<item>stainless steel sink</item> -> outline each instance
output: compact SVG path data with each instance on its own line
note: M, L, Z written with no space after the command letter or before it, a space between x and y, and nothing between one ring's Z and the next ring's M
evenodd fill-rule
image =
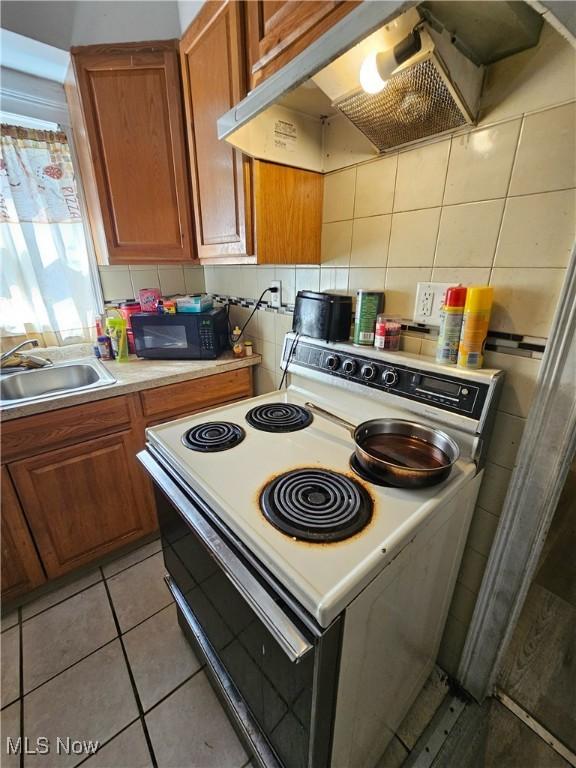
M0 378L0 407L5 408L43 399L113 385L116 381L104 366L95 359L88 358L81 360L69 361L43 368L9 374Z

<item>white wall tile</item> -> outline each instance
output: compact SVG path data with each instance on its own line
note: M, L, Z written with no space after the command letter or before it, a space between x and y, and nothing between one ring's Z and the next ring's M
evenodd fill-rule
M186 290L183 270L182 266L159 266L158 271L160 282L160 287L163 295L168 296L176 294L185 294Z
M490 267L493 262L504 205L504 199L443 207L434 264L440 267Z
M385 312L399 315L404 318L413 318L417 282L431 281L431 268L388 268L386 273L385 292Z
M488 460L506 468L513 469L517 453L524 428L525 420L521 418L498 411L496 417L491 440L489 445L488 454Z
M388 259L388 267L417 267L432 266L434 258L441 208L429 208L420 210L393 214Z
M328 223L323 225L322 232L322 240L321 257L322 265L336 267L348 267L350 262L350 258L352 238L352 229L353 225L352 221L343 221L345 222Z
M296 267L296 293L301 290L319 291L320 279L320 267Z
M275 342L277 346L282 346L286 333L290 332L292 328L293 317L292 314L277 314L275 320Z
M282 299L282 303L288 305L293 305L295 300L295 282L296 276L294 267L277 267L275 270L275 279L281 281Z
M253 332L261 339L271 343L275 343L275 323L277 315L275 312L263 310L258 310L254 316L257 320L257 330Z
M547 267L562 268L567 266L574 242L576 230L576 190L561 191L510 198L506 202L502 227L496 253L495 263L496 267ZM574 154L576 158L576 144Z
M491 271L489 267L484 268L462 267L437 267L435 266L432 271L432 280L435 282L451 282L468 286L471 285L488 285Z
M266 341L259 339L256 343L256 351L262 355L262 365L269 370L275 372L276 370L276 346L274 342Z
M444 197L444 204L448 205L504 197L507 191L520 128L521 120L515 120L484 129L453 137Z
M349 272L349 278L348 291L355 294L360 289L378 291L384 291L385 286L386 268L351 268Z
M457 581L476 594L479 589L487 562L487 558L483 555L469 547L465 547L464 553Z
M320 274L320 290L330 292L346 292L348 284L348 268L338 268L322 266Z
M389 213L392 211L397 163L397 155L359 166L357 170L354 217L363 217Z
M437 143L403 152L399 156L394 201L394 211L404 211L437 206L441 205L446 177L450 147L450 140L445 140Z
M468 625L472 617L478 595L460 583L457 583L455 587L449 610L450 615L465 625Z
M130 270L131 278L135 296L137 297L139 289L156 289L160 290L160 284L157 267L151 267L140 269L135 269L131 266Z
M200 267L184 267L184 278L186 293L190 294L202 292L206 290L204 274L204 268Z
M130 299L134 299L134 292L128 267L120 266L100 266L99 272L102 289L103 297L105 301L114 301Z
M488 67L482 96L481 123L492 122L514 117L523 113L542 109L574 99L574 73L576 69L576 53L568 41L545 22L538 46L502 60Z
M411 354L420 354L421 350L421 346L422 340L416 337L412 337L406 334L402 334L401 339L400 346L400 350Z
M371 217L354 219L353 226L350 266L361 267L385 267L387 262L389 238L390 238L391 214Z
M478 499L478 504L483 508L495 515L500 515L504 502L512 473L512 470L487 461L484 470L484 475L480 489Z
M323 219L324 222L330 222L351 219L353 215L356 174L356 169L355 167L324 176Z
M485 556L488 557L493 541L498 523L499 518L478 506L477 506L474 513L469 532L467 542L467 546Z
M499 407L501 411L526 418L535 392L541 360L491 351L486 351L485 356L485 366L505 370L505 377Z
M576 187L576 102L552 109L526 116L521 131L517 154L513 169L509 195L518 195Z
M255 387L256 395L266 394L275 390L277 386L275 373L260 365L255 367Z
M564 269L536 269L494 268L491 274L490 283L494 288L494 304L490 326L491 330L543 337L547 337L565 274Z

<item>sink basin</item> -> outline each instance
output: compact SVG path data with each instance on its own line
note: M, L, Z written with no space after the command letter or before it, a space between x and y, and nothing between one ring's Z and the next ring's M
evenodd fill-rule
M0 406L7 407L58 395L63 395L75 392L93 389L111 385L116 381L101 363L94 359L87 359L66 362L48 367L15 373L4 376L0 379Z

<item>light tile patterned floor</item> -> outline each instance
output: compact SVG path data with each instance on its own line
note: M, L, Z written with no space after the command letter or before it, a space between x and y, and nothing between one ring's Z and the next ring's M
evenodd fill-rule
M165 572L158 540L148 543L67 584L49 592L2 618L2 741L1 768L21 768L19 756L5 754L6 737L28 736L30 748L38 736L48 737L53 747L58 737L101 742L95 755L25 754L22 768L70 768L81 764L87 768L213 768L242 768L250 761L211 688L202 667L177 625L176 611L162 577Z

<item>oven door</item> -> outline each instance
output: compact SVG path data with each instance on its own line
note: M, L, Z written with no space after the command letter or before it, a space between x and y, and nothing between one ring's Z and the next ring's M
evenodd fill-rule
M241 551L230 533L218 526L208 508L187 489L182 488L170 470L146 451L138 456L153 478L166 567L168 571L167 582L178 606L180 623L196 649L208 664L221 695L261 764L299 768L328 766L329 762L341 634L340 620L325 631L301 620Z

